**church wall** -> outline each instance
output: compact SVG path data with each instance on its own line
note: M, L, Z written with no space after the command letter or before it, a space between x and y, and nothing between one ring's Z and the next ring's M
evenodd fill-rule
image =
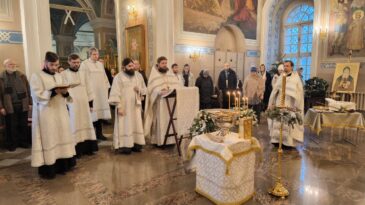
M230 22L222 22L221 18L212 17L203 12L198 13L193 10L184 10L184 4L194 4L199 1L179 0L174 3L175 15L175 27L174 31L175 53L175 62L180 65L180 70L182 70L182 66L186 63L190 64L191 70L196 77L202 69L208 69L213 78L215 63L215 50L237 52L237 45L235 35L226 30L218 37L221 39L216 39L218 31L221 32L221 23L232 23ZM243 70L237 71L240 73L248 74L251 66L258 66L260 63L260 35L257 35L255 39L250 39L246 38L244 41L245 48L244 55L244 63ZM262 1L257 1L257 29L254 31L258 33L260 32L261 17ZM189 12L197 16L190 19L191 28L186 28L186 21L184 26L184 12ZM227 9L230 1L226 0L222 0L222 8L223 16L229 16ZM200 52L200 58L195 61L189 57L190 55ZM252 38L252 30L243 32L247 34ZM199 28L199 24L210 24L203 28ZM206 22L202 22L205 18L214 18ZM244 76L239 76L240 80Z
M19 67L19 70L23 72L25 71L24 60L24 55L21 24L20 13L20 0L6 0L4 5L4 8L0 8L0 64L1 62L0 71L4 69L2 64L5 59L10 58L16 61Z

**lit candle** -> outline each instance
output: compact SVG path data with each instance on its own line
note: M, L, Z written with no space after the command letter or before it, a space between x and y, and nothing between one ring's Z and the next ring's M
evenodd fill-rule
M228 97L228 103L229 101L228 105L230 110L230 92L228 91L227 93Z
M235 101L236 107L238 107L238 98L236 96Z
M285 73L281 74L283 75L282 80L282 88L281 103L281 107L284 107L285 105L285 98L286 82L286 75Z
M242 97L242 106L244 110L245 108L245 97Z
M236 106L236 93L237 92L233 91L234 103L234 109Z
M240 101L241 97L240 99L241 94L238 90L238 108L240 108L240 103L241 105Z

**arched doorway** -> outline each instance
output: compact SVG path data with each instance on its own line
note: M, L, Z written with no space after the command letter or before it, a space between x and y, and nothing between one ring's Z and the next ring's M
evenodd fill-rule
M244 35L240 29L237 25L227 24L222 27L217 34L215 40L215 52L214 75L214 79L216 84L220 72L223 70L223 66L225 62L231 63L231 68L236 71L239 80L243 80L245 74L244 67L244 54L246 50L245 39Z

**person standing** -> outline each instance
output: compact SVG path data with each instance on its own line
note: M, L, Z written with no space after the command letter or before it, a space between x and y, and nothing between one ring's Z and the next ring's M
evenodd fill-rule
M235 71L230 68L230 64L229 63L225 63L224 66L224 70L221 71L219 75L218 82L218 88L222 91L223 99L223 108L227 109L228 107L229 109L228 102L228 97L227 93L228 91L231 92L236 90L237 88L237 77ZM232 99L231 102L234 102Z
M267 72L265 64L261 64L260 67L259 75L263 80L265 85L264 90L264 95L262 103L263 103L263 110L265 111L267 109L268 103L270 96L270 95L272 91L272 78L269 72Z
M148 82L148 79L146 75L145 71L141 66L139 61L137 60L133 60L134 66L136 71L140 73L142 77L145 84L146 86Z
M260 121L261 108L260 104L261 102L264 98L264 85L265 87L264 81L257 73L257 69L256 67L252 67L250 71L251 71L249 77L248 75L244 81L243 88L243 96L246 96L248 99L248 107L254 110L257 117L258 123L259 125Z
M207 69L205 69L201 71L199 77L197 78L195 86L199 88L200 104L200 110L213 108L212 107L212 97L214 93L214 86L212 78L210 77L209 72Z
M169 120L168 112L164 96L168 95L176 89L182 86L178 80L170 70L167 66L167 57L162 56L157 59L157 64L152 67L147 88L146 107L144 115L145 116L144 131L145 137L150 137L151 141L151 144L155 144L159 146L163 145L168 124L168 118ZM174 138L169 138L166 144L174 144L175 142Z
M146 86L143 80L135 74L139 72L135 70L133 60L129 58L125 58L122 63L122 71L115 78L112 87L109 99L109 103L115 106L116 108L113 139L113 148L124 154L129 154L133 151L140 152L145 142L142 115L141 116L142 108L141 98L146 94Z
M91 112L93 108L93 101L94 95L90 84L89 77L85 71L80 71L79 69L81 61L79 56L76 54L72 54L68 56L68 62L70 67L63 72L62 73L63 76L69 84L76 86L72 88L69 88L68 92L72 98L72 103L68 103L68 107L70 116L70 123L72 134L77 143L75 148L76 150L77 157L81 157L83 155L91 155L95 152L98 151L98 147L95 133L92 122L91 116Z
M279 77L284 71L284 66L285 65L282 64L278 65L277 74L276 72L272 79L272 87L274 87Z
M108 101L108 92L110 85L107 77L105 73L104 67L102 63L98 61L99 55L98 49L94 48L90 48L89 51L90 58L82 62L80 67L80 71L86 72L90 78L90 82L92 90L94 94L92 117L93 123L95 128L96 136L98 140L108 140L103 134L102 129L102 124L103 120L107 120L111 119L111 113Z
M185 88L186 87L192 87L196 84L193 83L195 83L195 79L193 73L190 72L190 65L186 64L184 66L182 75Z
M27 132L28 128L27 124L28 112L32 107L32 102L31 98L30 93L29 83L25 75L19 71L17 71L16 64L12 59L6 59L3 64L5 69L4 71L0 73L0 113L5 116L5 143L6 148L10 151L14 151L18 146L24 148L29 148L30 145Z
M304 97L303 86L301 80L299 76L296 72L293 72L294 63L291 61L284 61L284 73L279 77L277 82L274 87L269 100L269 107L277 107L281 106L282 85L283 79L283 75L287 76L286 77L285 102L285 106L294 109L298 110L301 114L303 119L304 111ZM284 134L283 137L283 145L293 147L296 145L296 142L303 142L304 133L304 129L303 125L294 124L294 128L288 125L284 125L283 130ZM271 143L275 144L279 143L280 131L281 122L276 121L272 121L269 123L269 127L271 139Z
M172 71L173 73L181 84L182 85L184 85L184 81L183 77L180 73L179 71L179 67L178 64L174 63L173 65L172 63L171 69L172 67Z
M33 110L32 115L33 119L32 128L32 148L31 163L32 167L38 167L38 173L42 178L51 179L55 177L57 173L63 174L76 165L75 154L75 140L71 133L69 113L67 109L66 102L72 102L72 99L68 92L63 78L57 71L59 64L59 60L58 55L52 52L46 52L44 67L41 72L34 73L31 77L30 84L33 101Z

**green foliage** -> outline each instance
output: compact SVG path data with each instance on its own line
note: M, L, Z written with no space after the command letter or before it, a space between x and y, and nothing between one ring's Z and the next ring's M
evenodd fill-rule
M280 121L287 125L288 125L294 128L294 125L297 124L302 125L303 123L303 121L302 116L300 112L287 109L282 109L277 107L273 107L275 108L269 109L266 111L267 117L273 120Z
M190 135L194 136L199 135L204 133L208 133L216 131L218 128L215 123L210 113L207 113L207 112L203 110L199 112L197 116L194 120L192 125L189 130L190 130Z
M327 81L323 79L316 77L315 77L306 81L304 86L305 94L306 97L325 97L327 89L328 89L329 85Z

